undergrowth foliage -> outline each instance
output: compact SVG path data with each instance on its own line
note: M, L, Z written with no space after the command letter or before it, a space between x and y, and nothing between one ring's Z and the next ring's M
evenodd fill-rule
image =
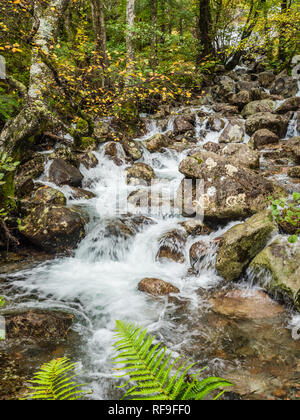
M71 363L70 360L64 357L65 358L56 359L42 365L39 371L35 373L33 380L31 381L32 385L29 389L29 394L26 399L31 400L77 400L81 399L90 392L82 390L83 384L77 384L74 380L78 375L74 373L77 365L76 363Z
M114 347L118 354L113 360L115 364L122 365L117 370L124 372L118 379L129 375L129 380L123 385L117 388L127 387L131 383L133 384L125 394L123 399L128 398L134 400L202 400L206 397L213 391L227 387L234 385L227 380L217 377L210 377L202 380L198 380L199 375L203 369L192 375L188 375L188 372L197 364L187 361L183 363L178 367L181 357L173 358L172 353L167 352L167 348L160 343L153 345L155 337L147 334L147 329L140 328L133 324L116 321L116 340ZM221 391L215 399L220 397L224 391Z

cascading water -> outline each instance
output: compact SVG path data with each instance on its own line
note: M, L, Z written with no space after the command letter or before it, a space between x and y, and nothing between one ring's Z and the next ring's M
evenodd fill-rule
M210 308L208 301L209 294L221 281L212 265L215 254L214 248L198 276L189 272L188 251L197 238L188 239L186 246L186 258L184 263L158 262L156 256L161 236L174 228L181 229L180 222L187 220L175 213L161 215L156 213L143 215L152 218L151 222L133 226L130 213L134 207L128 207L127 196L137 188L126 184L126 164L117 166L100 150L95 154L100 164L92 169L80 168L84 178L83 186L97 195L95 199L67 202L85 208L90 220L86 228L87 234L80 244L73 257L59 258L9 276L12 294L19 307L62 308L75 314L78 320L75 328L81 336L82 346L76 350L80 357L85 378L94 392L92 398L99 399L116 399L111 361L115 319L131 321L146 327L177 352L188 351L210 366L212 372L220 375L238 368L242 370L245 354L236 352L232 340L232 333L237 327L217 319L207 319ZM167 180L172 193L176 191L182 179L177 167L189 151L180 153L174 150L151 154L145 149L141 161L152 166L158 179L157 190ZM184 313L178 309L177 305L167 299L154 300L138 291L137 286L140 280L147 277L157 278L170 282L181 290L178 299L185 305ZM142 143L157 133L167 132L174 129L174 117L170 117L166 127L160 127L154 119L150 121L147 134L138 140ZM212 241L222 235L234 223L200 239L210 245ZM209 131L204 141L217 141L222 132ZM204 122L197 117L195 136L200 140ZM118 221L131 228L133 234L128 236L118 229ZM244 339L251 349L251 340L239 324L241 331L237 341ZM73 194L64 186L61 190L70 200ZM296 357L293 352L299 354L290 343L292 357ZM242 284L238 287L249 289L249 284ZM40 182L54 186L41 177ZM300 320L294 317L291 326ZM272 382L269 377L259 380ZM290 334L284 339L292 342ZM255 324L251 331L260 328ZM278 329L286 327L275 325Z

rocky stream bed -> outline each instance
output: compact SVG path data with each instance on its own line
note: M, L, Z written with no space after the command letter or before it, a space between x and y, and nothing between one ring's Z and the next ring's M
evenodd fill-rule
M28 246L17 252L2 253L0 268L0 293L7 302L0 312L5 317L7 337L0 345L0 399L14 399L24 395L28 379L41 363L65 355L79 362L82 380L93 390L92 399L115 399L119 397L110 362L115 320L127 320L145 326L173 351L199 361L199 367L209 366L205 374L215 374L231 380L235 385L232 393L225 394L227 398L260 399L300 398L300 314L300 274L299 267L300 245L288 243L289 233L267 218L268 196L281 197L300 190L300 101L298 81L284 73L279 75L266 71L261 61L237 67L233 72L219 75L204 97L182 108L163 107L157 115L140 115L142 131L133 139L122 138L120 142L106 141L111 128L109 120L97 121L94 135L98 142L97 149L76 150L68 145L48 144L35 152L19 169L16 179L16 193L22 204L23 217L21 233ZM196 179L205 181L201 204L204 211L204 220L195 217L197 202ZM190 189L190 197L183 196L180 187L186 182Z

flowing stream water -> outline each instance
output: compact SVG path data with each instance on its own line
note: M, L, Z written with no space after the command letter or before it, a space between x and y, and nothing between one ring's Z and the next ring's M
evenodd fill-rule
M96 199L70 201L71 194L67 187L61 188L68 199L68 205L78 206L89 214L89 222L86 227L87 233L72 257L57 258L15 273L8 276L8 298L12 307L27 308L59 308L75 314L78 321L74 327L81 338L68 353L81 362L81 374L93 392L92 399L114 399L120 395L114 388L115 381L111 363L113 337L116 320L132 321L147 328L176 353L185 354L200 362L199 367L208 366L207 374L225 375L236 383L238 392L248 396L263 395L269 396L285 382L294 384L299 376L300 342L293 339L290 328L300 325L300 317L288 309L275 320L233 320L212 312L208 300L216 289L227 288L217 274L212 263L216 253L212 247L210 256L199 275L191 275L188 252L191 245L200 238L189 237L185 251L186 255L185 262L179 263L168 261L158 262L156 258L161 236L174 228L181 229L180 223L186 219L171 211L169 215L154 212L145 216L151 217L154 223L141 225L135 235L130 238L107 233L106 226L121 219L129 222L133 208L128 207L126 196L138 188L126 184L126 163L118 166L104 154L103 145L95 154L99 162L98 166L90 170L80 167L84 177L83 187L95 193ZM167 181L172 192L176 191L183 177L178 170L179 164L189 151L168 150L164 153L149 153L144 146L143 156L140 161L151 165L159 182L158 189ZM180 294L176 301L165 298L157 300L139 292L137 287L140 280L147 277L163 279L180 288ZM174 117L171 117L164 131L154 119L149 122L147 134L138 140L141 144L156 133L173 130ZM232 223L201 239L209 244L235 223ZM195 137L203 140L203 122L196 116ZM246 280L236 286L251 295L255 287ZM217 141L221 133L209 131L203 141ZM52 186L46 180L47 165L40 181ZM126 198L120 200L118 209L113 198L117 196ZM199 109L193 108L193 112L198 116Z

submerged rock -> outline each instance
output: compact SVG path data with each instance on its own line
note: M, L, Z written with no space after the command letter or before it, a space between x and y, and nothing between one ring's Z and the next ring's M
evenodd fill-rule
M68 253L77 246L80 240L84 237L85 231L84 227L85 223L81 215L76 211L70 208L60 207L52 205L41 205L34 208L26 218L22 222L22 227L21 234L27 238L32 243L36 246L51 253Z
M171 294L177 294L181 291L179 289L171 284L160 279L152 278L145 278L139 283L138 288L139 291L149 294L155 297L161 296L165 296Z
M284 312L284 308L280 305L268 297L264 292L256 290L234 290L227 292L221 292L209 300L212 305L212 310L215 312L229 317L243 319L264 319L276 317Z
M67 337L69 330L75 319L74 315L60 311L49 311L34 309L26 311L11 313L7 311L0 314L5 317L7 338L8 340L13 339L19 342L22 341L52 343L64 341Z
M227 160L216 154L209 152L198 152L198 153L183 160L180 165L179 170L189 179L183 180L177 196L177 206L181 209L182 213L191 216L198 212L204 215L205 219L214 221L235 220L250 216L266 208L267 204L266 200L269 195L285 195L285 192L273 183L250 170L233 164L231 160ZM204 197L201 188L201 182L198 192L196 181L198 180L204 182ZM197 191L200 195L197 199Z
M183 263L185 260L185 252L184 248L187 240L187 234L182 230L177 229L172 231L168 232L161 237L159 241L159 249L156 258L162 263L165 259L172 260L176 262Z
M300 254L300 243L299 241L295 244L288 243L285 237L283 237L273 242L261 252L256 257L250 264L250 268L252 269L254 282L259 284L272 294L277 294L292 301L298 310L300 310L300 268L299 264Z
M203 270L206 268L211 267L212 263L212 259L208 257L212 257L214 246L212 243L202 241L198 241L192 245L189 252L190 262L192 269L194 273L198 274Z
M288 140L284 143L284 148L286 152L287 153L292 154L293 157L297 163L300 163L300 136L296 136L298 137L294 137Z
M79 170L74 166L59 158L54 160L51 165L49 169L49 181L54 183L59 186L64 185L70 185L76 187L80 187L82 183L83 176Z
M269 211L256 214L245 222L237 225L228 230L222 237L219 248L216 261L216 268L219 274L227 281L237 280L242 275L243 271L254 257L262 250L273 233L279 230L278 229L277 225L269 220L268 217Z

